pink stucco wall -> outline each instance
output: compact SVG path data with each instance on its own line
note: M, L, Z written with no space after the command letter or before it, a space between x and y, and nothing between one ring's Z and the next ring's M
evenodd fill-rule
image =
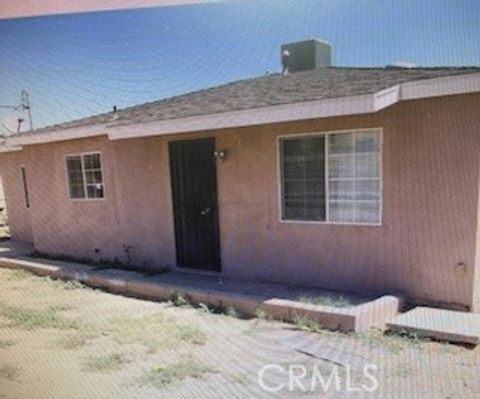
M474 282L474 290L473 294L474 294L472 310L476 312L480 312L480 172L479 174L479 184L478 201L477 224L476 247L475 269ZM477 168L480 170L480 163Z
M2 181L7 209L8 217L8 224L10 228L10 233L16 240L24 242L32 242L31 215L30 209L26 208L25 198L23 192L20 167L27 164L29 159L24 151L19 152L0 154L0 173L2 176Z
M216 147L228 150L228 159L217 164L222 264L222 273L228 276L319 286L351 291L378 293L399 291L418 301L445 303L452 307L472 307L474 300L474 280L479 283L478 273L474 275L475 264L480 267L476 253L478 221L480 166L480 95L476 94L402 103L375 115L336 118L220 131L115 141L103 137L27 147L22 152L0 155L0 171L4 179L13 237L20 240L32 240L38 251L97 259L126 259L125 245L131 247L130 257L133 264L152 268L175 265L174 233L168 157L168 141L188 138L216 137ZM383 220L381 226L358 226L279 222L277 135L361 128L383 127ZM68 197L64 156L68 154L101 150L106 199L97 201L70 201ZM18 166L21 162L27 166L31 195L32 209L28 213L20 200Z

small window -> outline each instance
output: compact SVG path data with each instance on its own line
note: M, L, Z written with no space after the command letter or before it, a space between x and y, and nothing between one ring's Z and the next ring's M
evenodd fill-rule
M364 224L380 224L381 181L380 174L380 133L376 131L363 131L359 132L330 134L285 138L280 141L282 180L282 216L283 220L318 221L337 223Z
M21 178L23 191L25 204L26 208L29 208L30 206L29 194L28 189L26 172L26 168L22 166L20 169L21 174Z
M91 154L87 154L67 156L66 161L68 175L70 198L73 199L100 199L104 197L104 193L100 154L98 153Z

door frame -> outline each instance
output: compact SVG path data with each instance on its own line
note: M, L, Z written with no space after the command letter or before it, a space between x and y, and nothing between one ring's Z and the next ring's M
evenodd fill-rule
M175 206L175 193L172 176L172 163L170 147L171 143L189 143L205 141L210 141L214 151L216 148L216 138L211 136L205 137L183 139L175 139L167 141L167 151L169 172L168 174L171 203L171 211L173 226L173 234L175 253L175 263L174 267L175 271L185 273L193 273L203 275L217 275L222 273L223 269L222 265L221 246L220 219L220 210L218 198L218 177L217 160L212 151L212 157L214 168L214 178L215 182L214 193L216 213L214 219L214 227L217 237L216 248L216 252L218 259L218 270L213 270L198 268L179 266L179 244L177 238L177 227Z

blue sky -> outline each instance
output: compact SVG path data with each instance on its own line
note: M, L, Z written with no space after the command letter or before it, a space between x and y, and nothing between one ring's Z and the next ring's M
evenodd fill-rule
M214 3L198 5L9 20L0 21L0 104L17 103L21 88L27 88L31 94L34 125L38 127L110 110L114 104L121 107L158 99L247 77L263 75L268 71L280 71L279 50L281 43L312 37L325 38L334 45L334 64L344 66L381 66L397 61L410 61L422 66L441 65L480 65L480 0L256 0ZM6 113L0 109L0 116Z

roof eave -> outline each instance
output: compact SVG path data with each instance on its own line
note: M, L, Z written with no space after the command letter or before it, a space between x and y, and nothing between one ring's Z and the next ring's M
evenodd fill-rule
M163 135L186 133L201 131L244 127L275 123L289 122L336 116L361 114L375 112L373 95L362 95L360 96L348 97L273 106L197 116L186 118L134 124L110 126L109 140L113 140Z
M52 131L28 134L17 136L7 137L5 140L5 144L11 147L15 147L29 145L41 144L78 139L100 136L109 134L104 123L100 125L95 125L71 128L60 129Z
M328 99L234 111L152 122L123 124L113 123L73 128L7 138L6 145L13 147L77 139L105 135L111 140L135 138L231 128L323 118L374 113L393 105L401 101L480 92L480 73L468 74L419 80L399 84L371 94Z

